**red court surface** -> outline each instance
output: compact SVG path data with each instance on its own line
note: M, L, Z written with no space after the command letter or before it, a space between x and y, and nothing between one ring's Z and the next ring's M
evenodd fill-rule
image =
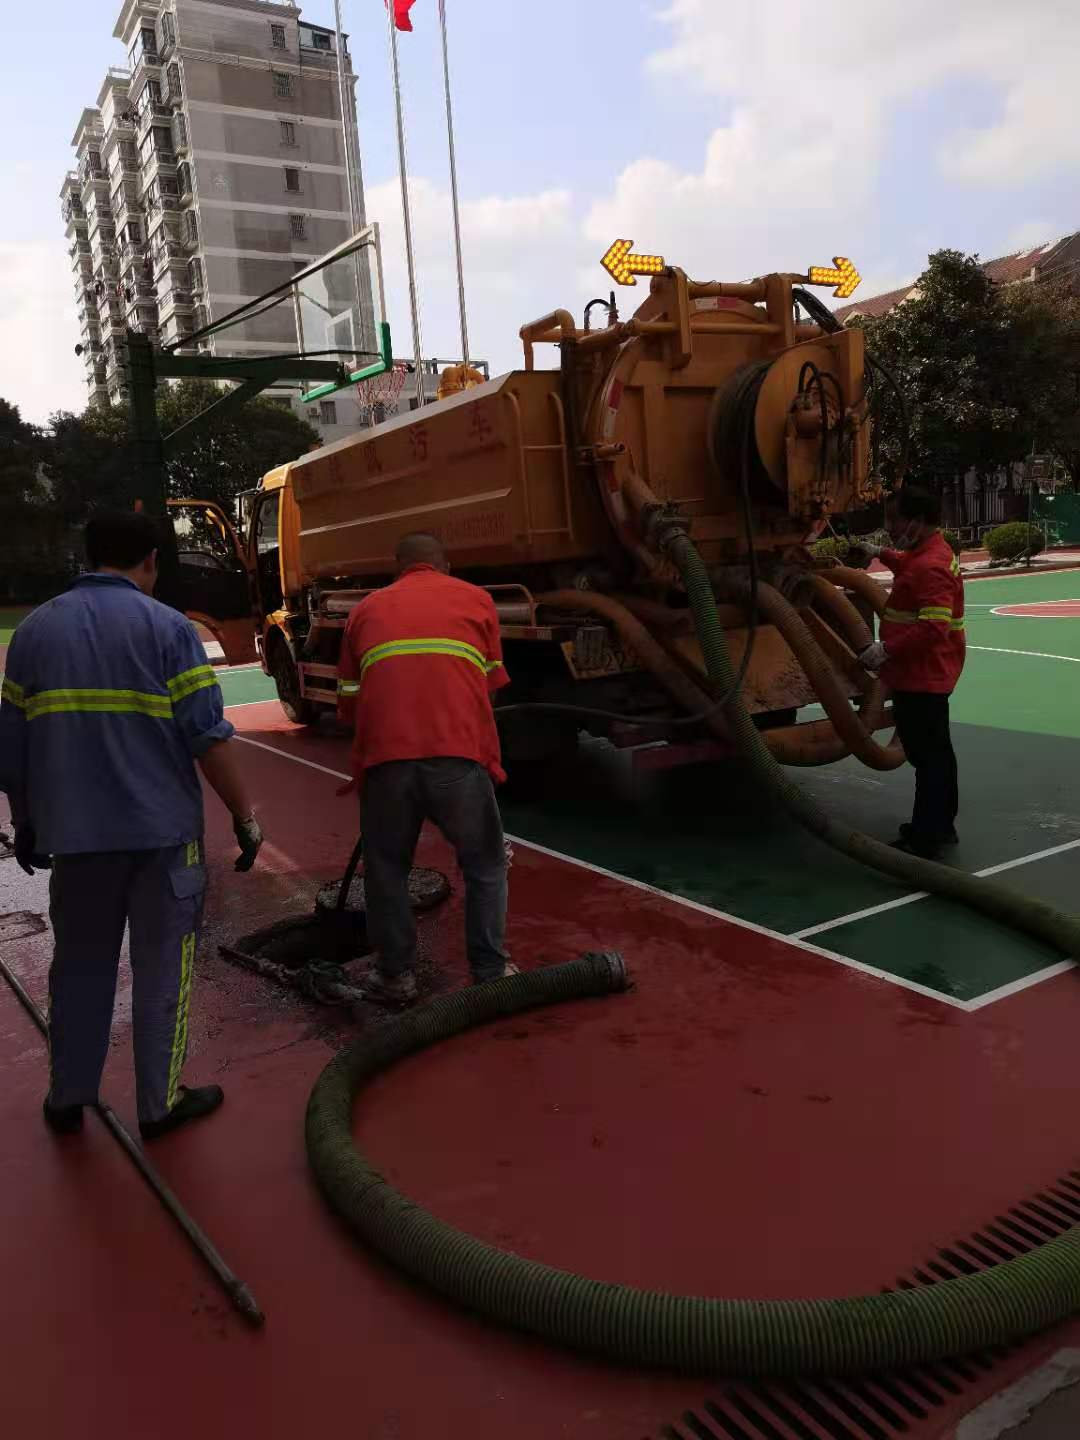
M1023 616L1035 618L1074 619L1080 616L1080 599L1071 599L1022 604L1008 604L994 607L990 612L995 615L1006 616Z
M522 844L512 870L510 946L523 968L556 963L596 948L621 950L636 981L631 993L537 1012L460 1037L381 1076L357 1107L357 1135L390 1179L445 1219L520 1254L609 1280L699 1294L774 1297L856 1294L884 1287L1080 1164L1074 1095L1080 987L1066 974L971 1013L840 965L820 953ZM632 1373L516 1336L459 1313L373 1259L328 1214L308 1175L303 1146L303 1112L312 1081L357 1025L223 964L215 944L311 906L317 887L342 869L356 831L354 801L335 799L344 744L290 729L271 701L232 710L269 841L253 874L234 876L229 824L213 800L207 804L213 891L192 1019L190 1080L222 1082L228 1097L221 1115L155 1146L153 1159L267 1312L264 1332L247 1331L96 1120L80 1138L58 1143L43 1130L38 1109L47 1071L42 1042L6 987L0 987L0 1113L6 1161L0 1208L6 1303L0 1322L6 1381L0 1392L0 1435L16 1437L315 1437L347 1431L366 1440L581 1436L618 1440L709 1432L665 1428L720 1387L715 1380ZM1059 1331L982 1371L907 1433L945 1436L970 1406L1067 1342ZM456 894L425 926L425 951L443 987L464 981L459 881L440 840L428 838L419 860L448 869ZM134 1123L124 978L105 1098ZM5 943L2 954L39 1000L44 997L48 934ZM44 880L27 885L9 861L0 866L0 912L44 909Z

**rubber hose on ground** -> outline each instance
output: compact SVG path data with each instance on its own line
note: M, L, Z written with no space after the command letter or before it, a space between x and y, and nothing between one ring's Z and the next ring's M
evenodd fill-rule
M841 825L791 779L769 751L738 694L726 708L727 726L734 744L792 816L830 846L906 884L955 899L1001 923L1024 932L1071 957L1080 959L1080 920L1000 884L902 851ZM690 537L680 533L669 540L668 553L682 574L711 684L720 690L731 682L732 665L707 570Z
M355 1145L351 1129L354 1100L366 1082L396 1061L456 1033L540 1005L623 990L627 981L619 956L591 955L581 960L472 987L395 1018L343 1052L326 1067L310 1095L305 1122L309 1161L327 1201L365 1243L410 1275L471 1311L546 1340L625 1363L699 1374L772 1377L859 1374L956 1356L1018 1341L1080 1309L1080 1226L1036 1249L980 1273L915 1289L843 1299L761 1301L684 1296L601 1282L508 1253L448 1225L391 1185Z

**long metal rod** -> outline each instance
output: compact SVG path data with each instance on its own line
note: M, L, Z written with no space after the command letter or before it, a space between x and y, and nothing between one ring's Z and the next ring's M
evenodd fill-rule
M416 399L418 408L426 404L422 352L422 339L416 276L408 176L407 151L399 66L394 4L386 4L387 11L392 73L396 113L402 207L414 348L414 359L417 389Z
M236 1310L252 1325L258 1327L263 1325L265 1316L247 1285L231 1271L211 1241L188 1213L109 1106L99 1101L93 1108L114 1138L126 1153L165 1209L179 1225L197 1252L214 1274ZM47 1023L40 1010L23 986L1 958L0 973L44 1037L48 1037Z
M453 114L446 11L446 0L440 0L438 5L441 29L448 140L451 193L456 256L458 293L463 365L469 367L469 346L460 215Z
M355 155L352 139L351 110L349 91L347 87L343 37L341 0L334 0L335 45L336 49L338 86L347 194L352 234L356 233L363 223L363 219L357 189L354 165Z

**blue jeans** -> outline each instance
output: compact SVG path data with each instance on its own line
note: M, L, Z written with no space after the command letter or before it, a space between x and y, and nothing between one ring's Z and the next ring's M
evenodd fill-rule
M408 881L423 821L433 821L454 849L465 880L466 942L472 978L478 983L501 976L508 958L504 947L507 900L507 870L501 819L490 774L478 763L461 758L439 758L390 762L370 768L364 774L361 797L364 874L369 938L377 952L380 971L390 979L414 968L416 961L416 924L408 893Z

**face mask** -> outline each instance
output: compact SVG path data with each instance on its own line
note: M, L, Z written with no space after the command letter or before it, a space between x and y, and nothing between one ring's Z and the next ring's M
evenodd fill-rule
M920 543L920 532L921 527L919 521L909 521L907 522L900 522L904 527L898 531L891 531L896 549L901 550L906 550L914 548Z

